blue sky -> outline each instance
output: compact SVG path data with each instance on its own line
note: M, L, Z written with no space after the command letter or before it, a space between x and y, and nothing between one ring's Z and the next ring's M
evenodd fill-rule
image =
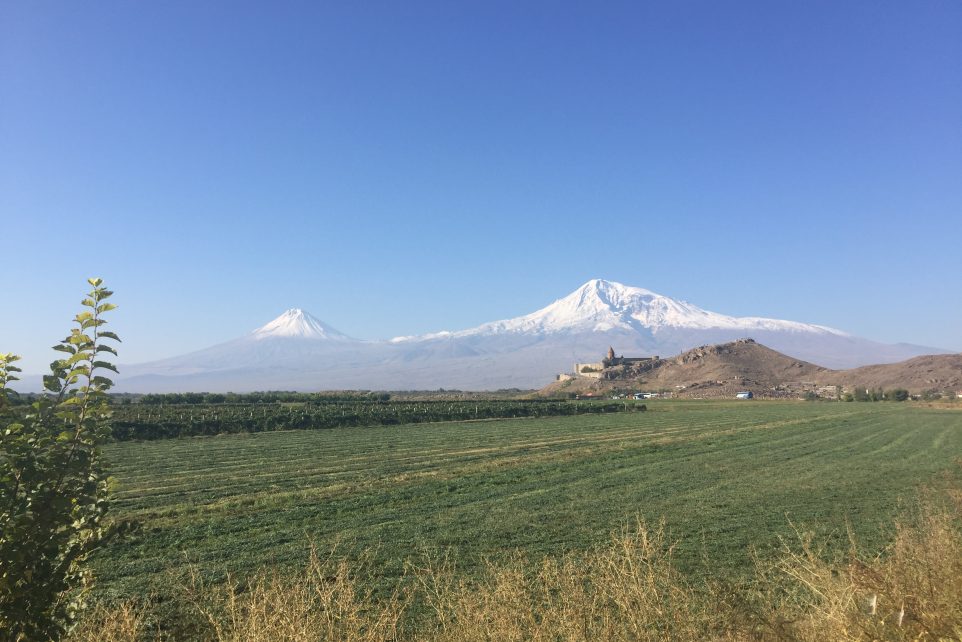
M298 2L0 2L0 227L5 257L0 350L22 353L28 370L38 371L53 357L47 348L64 334L90 275L101 275L117 293L113 326L125 339L120 361L140 361L181 353L238 336L296 305L354 337L377 338L467 327L533 311L597 276L647 288L726 314L765 316L826 324L872 339L962 349L962 257L962 4L954 1L736 3Z

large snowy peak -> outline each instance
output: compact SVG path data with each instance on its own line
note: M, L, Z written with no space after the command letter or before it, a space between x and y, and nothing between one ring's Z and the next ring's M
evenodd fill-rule
M616 329L631 329L638 325L632 317L632 312L645 309L659 295L644 289L625 286L618 283L595 279L586 283L570 294L535 312L518 318L489 323L458 334L492 334L508 332L536 333L541 334L579 332L605 332Z
M843 332L822 326L795 322L755 317L733 317L704 310L692 304L667 297L648 290L601 279L592 279L565 297L533 313L512 319L492 322L468 330L452 333L448 336L462 337L507 334L536 334L543 335L564 333L605 332L620 330L638 331L657 334L660 330L679 329L769 330L824 333L845 336ZM421 338L434 338L430 335Z
M263 340L279 338L314 339L319 340L344 341L353 341L353 339L298 308L291 308L265 325L251 332L248 338L256 340Z

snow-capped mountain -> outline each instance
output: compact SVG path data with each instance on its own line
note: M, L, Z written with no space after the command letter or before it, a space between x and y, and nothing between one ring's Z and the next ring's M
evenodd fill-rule
M126 366L117 381L140 377L164 378L203 375L241 370L252 371L267 371L271 369L292 370L312 369L330 360L333 355L349 352L366 343L350 337L298 308L291 308L266 324L239 338L191 353L145 364Z
M641 332L657 332L665 328L688 329L718 329L746 331L772 331L803 332L849 336L842 331L818 325L756 317L733 317L704 310L694 305L643 289L600 279L592 279L570 294L533 313L512 319L490 322L474 328L457 332L443 332L415 337L399 337L392 341L404 341L506 334L523 334L546 335L560 333L603 332L618 330Z
M598 361L609 345L626 356L673 355L698 346L747 338L794 357L830 368L847 368L876 363L888 363L942 351L918 346L880 344L820 325L758 317L734 317L705 310L692 304L639 288L595 278L563 298L527 315L483 324L470 329L401 337L385 341L363 341L352 338L299 309L292 309L247 335L201 351L156 362L121 368L118 391L215 391L355 389L434 389L439 387L468 389L527 388L544 386L558 373L570 371L574 362Z
M326 324L298 308L293 308L286 311L275 319L251 332L250 337L256 340L262 340L276 338L289 338L323 340L340 341L353 341L353 339Z

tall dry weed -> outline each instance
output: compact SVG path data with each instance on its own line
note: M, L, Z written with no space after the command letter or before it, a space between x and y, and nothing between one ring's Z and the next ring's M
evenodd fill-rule
M111 607L99 606L91 611L68 636L69 642L146 642L150 640L160 640L159 633L148 625L147 609L132 602L125 602Z
M351 642L384 642L400 639L400 628L408 597L401 587L385 599L375 599L369 582L362 581L361 574L348 560L335 558L334 554L321 558L313 548L306 569L300 574L292 576L273 571L261 572L242 586L227 584L216 587L206 587L196 581L190 590L190 602L208 624L209 639L219 642L315 642L328 641Z
M418 569L416 574L433 612L433 629L422 633L423 639L457 642L480 640L531 641L554 640L577 641L600 640L701 640L712 627L711 611L706 610L672 562L673 547L663 523L652 529L640 520L612 537L610 544L587 554L547 558L535 567L519 555L499 564L488 564L480 580L459 579L456 570L448 561Z
M811 534L797 532L797 543L786 546L774 562L759 563L755 598L748 601L754 616L752 626L741 629L744 637L812 642L827 640L962 640L962 504L956 494L947 501L930 497L921 501L915 513L897 522L894 540L881 555L867 558L859 554L853 536L851 551L846 558L830 559L814 542Z

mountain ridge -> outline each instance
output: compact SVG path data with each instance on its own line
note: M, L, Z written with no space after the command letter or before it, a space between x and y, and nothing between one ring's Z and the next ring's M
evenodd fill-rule
M599 346L617 345L627 354L676 354L695 346L722 343L748 336L785 354L826 367L837 368L898 361L940 350L876 343L827 326L759 317L730 317L647 290L601 279L592 279L571 293L527 315L487 323L467 329L372 341L355 339L295 307L244 336L194 352L147 363L123 366L117 379L119 390L140 391L168 390L245 391L271 389L307 390L356 388L379 389L430 389L439 387L468 389L539 388L553 379L557 373L569 371L573 363L597 359Z

